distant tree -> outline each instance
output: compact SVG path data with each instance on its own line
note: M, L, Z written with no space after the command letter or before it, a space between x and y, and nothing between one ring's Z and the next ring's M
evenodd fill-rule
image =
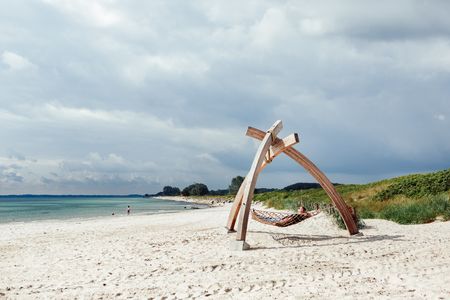
M190 189L189 187L185 187L181 192L181 195L184 196L190 196Z
M201 196L205 195L209 193L208 187L204 184L200 183L195 183L183 189L181 193L184 196Z
M165 186L163 189L163 195L166 196L176 196L180 195L180 189L177 187Z
M244 177L240 176L236 176L231 180L231 184L229 186L229 193L233 195L237 194L238 191L241 185L244 180Z
M189 194L197 196L201 196L205 195L209 193L208 187L204 184L200 183L195 183L192 187Z

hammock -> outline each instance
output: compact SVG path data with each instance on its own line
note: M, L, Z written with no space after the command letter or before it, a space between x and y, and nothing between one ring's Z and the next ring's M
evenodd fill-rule
M269 211L258 210L252 209L252 219L253 219L261 223L281 227L285 227L296 224L313 216L318 215L319 211L297 214L298 213L288 213Z

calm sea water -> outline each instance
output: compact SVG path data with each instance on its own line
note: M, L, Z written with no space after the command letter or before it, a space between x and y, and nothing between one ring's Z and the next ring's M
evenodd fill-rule
M0 197L0 223L13 222L56 219L87 218L102 216L121 215L126 215L128 204L131 208L131 214L155 214L160 213L175 212L202 206L184 202L160 200L155 198L129 197L83 197L77 196L71 197L67 196L59 197L44 197L46 196L34 197L15 196L11 197Z

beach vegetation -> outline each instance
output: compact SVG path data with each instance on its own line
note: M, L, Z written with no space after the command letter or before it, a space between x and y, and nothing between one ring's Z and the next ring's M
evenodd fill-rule
M162 195L165 196L179 196L181 193L180 189L178 187L166 186L163 188Z
M450 189L450 169L428 174L415 174L402 177L392 180L392 183L385 189L377 193L374 198L378 200L386 200L398 195L402 195L413 198L419 198L428 195L435 195L446 191Z
M361 185L353 184L336 185L337 190L347 204L355 208L359 219L377 218L390 220L402 224L418 224L431 222L437 219L444 220L450 220L450 169L427 174L414 174ZM287 209L295 211L301 204L308 209L313 209L317 203L323 207L330 204L330 200L322 188L313 188L300 190L278 190L266 193L255 194L254 200L261 202L267 206L279 209ZM338 212L335 218L340 218Z
M181 195L184 196L203 196L208 194L209 192L208 188L205 184L201 183L194 183L185 188L181 191Z

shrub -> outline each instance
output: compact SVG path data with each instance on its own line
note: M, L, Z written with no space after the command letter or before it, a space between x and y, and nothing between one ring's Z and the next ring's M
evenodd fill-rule
M180 189L177 187L166 186L163 188L163 192L162 192L164 196L176 196L180 195Z
M324 212L331 216L337 226L342 229L346 229L346 227L344 222L338 211L338 210L333 208L333 209L328 210L324 210ZM361 229L365 227L365 224L360 215L358 211L356 211L356 220L357 218L356 224L358 229Z
M206 185L201 183L195 183L183 189L181 193L184 196L202 196L208 194L209 191Z
M386 200L392 198L397 195L403 195L408 197L417 198L429 195L435 195L446 191L450 189L450 169L428 174L416 174L398 178L390 185L385 189L377 193L374 198L377 200Z

